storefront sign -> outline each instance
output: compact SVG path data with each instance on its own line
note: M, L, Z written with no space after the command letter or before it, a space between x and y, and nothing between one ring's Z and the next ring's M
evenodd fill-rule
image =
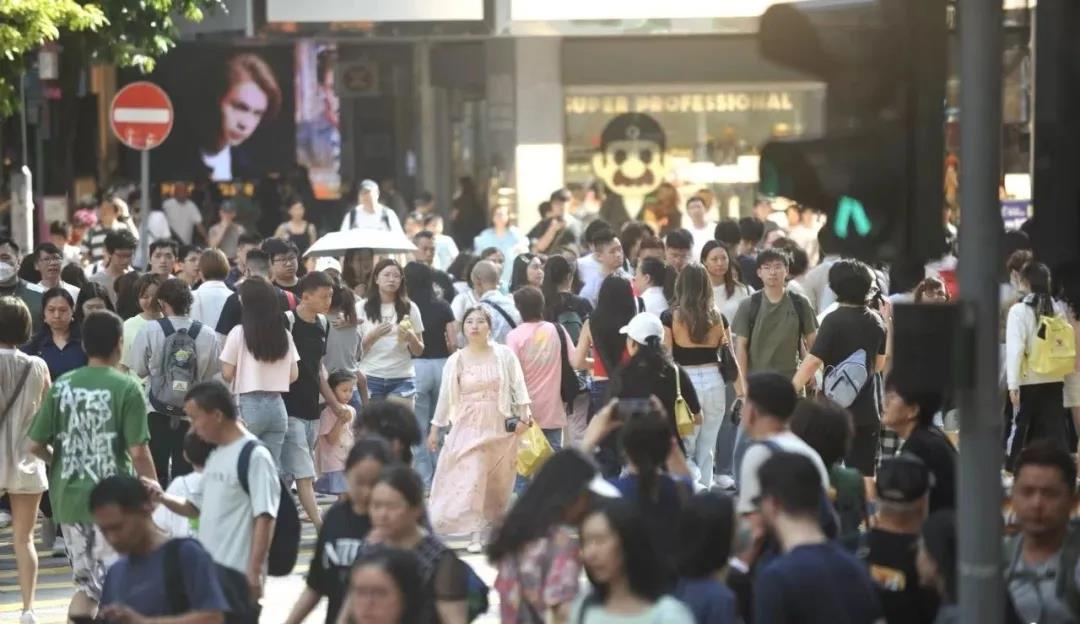
M756 92L732 91L705 93L608 95L603 96L581 95L572 95L565 98L565 113L571 115L602 113L607 114L638 113L676 113L792 111L795 107L791 93L786 91Z
M760 16L774 0L668 0L664 2L653 0L589 0L585 2L578 0L511 0L511 18L516 21L535 21L655 19L720 18Z
M267 0L267 17L269 22L317 22L362 21L376 22L387 21L478 21L484 19L484 0L412 0L407 2L380 0L319 0L315 2L301 2L297 0Z

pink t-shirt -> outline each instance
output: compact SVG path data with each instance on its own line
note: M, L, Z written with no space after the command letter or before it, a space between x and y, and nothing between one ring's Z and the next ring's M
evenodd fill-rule
M228 333L220 355L220 362L237 367L231 387L234 394L241 394L258 391L271 392L288 392L290 387L290 376L292 364L299 361L299 355L292 338L288 333L289 351L285 358L272 362L258 361L247 348L244 338L243 325L237 325Z
M317 456L318 472L321 474L344 471L347 457L354 443L354 437L351 421L342 426L337 444L332 444L329 440L328 436L338 419L333 410L328 407L321 412L317 445ZM350 412L355 419L355 410L350 406L346 406Z
M544 429L558 429L566 426L566 412L560 393L562 364L559 352L560 343L555 324L548 322L532 322L521 324L507 335L506 344L515 354L520 362L531 401L532 418ZM574 357L574 346L563 328L558 328L564 335L570 362Z

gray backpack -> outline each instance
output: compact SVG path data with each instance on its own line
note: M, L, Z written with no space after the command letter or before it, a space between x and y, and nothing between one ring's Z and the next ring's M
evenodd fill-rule
M842 407L848 408L855 400L869 379L870 375L867 365L867 355L865 350L859 349L838 364L826 370L823 383L823 392L825 396Z
M202 327L200 322L194 320L188 328L177 330L168 318L158 320L165 336L161 366L158 375L151 377L149 400L153 409L159 413L173 417L184 417L184 400L189 389L196 383L198 374L197 361L196 339Z

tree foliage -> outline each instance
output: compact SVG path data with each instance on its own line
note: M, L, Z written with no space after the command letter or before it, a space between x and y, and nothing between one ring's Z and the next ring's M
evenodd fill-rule
M137 67L144 71L152 71L155 59L173 47L178 36L176 18L199 22L207 10L224 9L224 0L0 0L0 118L10 115L18 109L17 85L31 53L45 43L58 42L67 58L75 58L85 66L94 61L110 62L122 67ZM61 71L70 70L70 63L63 63Z

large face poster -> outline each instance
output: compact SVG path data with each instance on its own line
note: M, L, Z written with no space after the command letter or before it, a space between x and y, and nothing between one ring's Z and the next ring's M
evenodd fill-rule
M341 183L340 168L341 158L340 101L335 88L335 73L337 61L337 49L335 43L321 43L310 40L297 42L295 49L295 84L296 162L307 170L316 199L339 199Z
M181 44L160 60L149 78L130 74L129 79L146 79L159 85L169 94L174 107L175 123L170 137L152 153L152 177L162 180L258 180L269 173L288 173L296 163L293 79L293 50L291 46L250 48L200 44Z

